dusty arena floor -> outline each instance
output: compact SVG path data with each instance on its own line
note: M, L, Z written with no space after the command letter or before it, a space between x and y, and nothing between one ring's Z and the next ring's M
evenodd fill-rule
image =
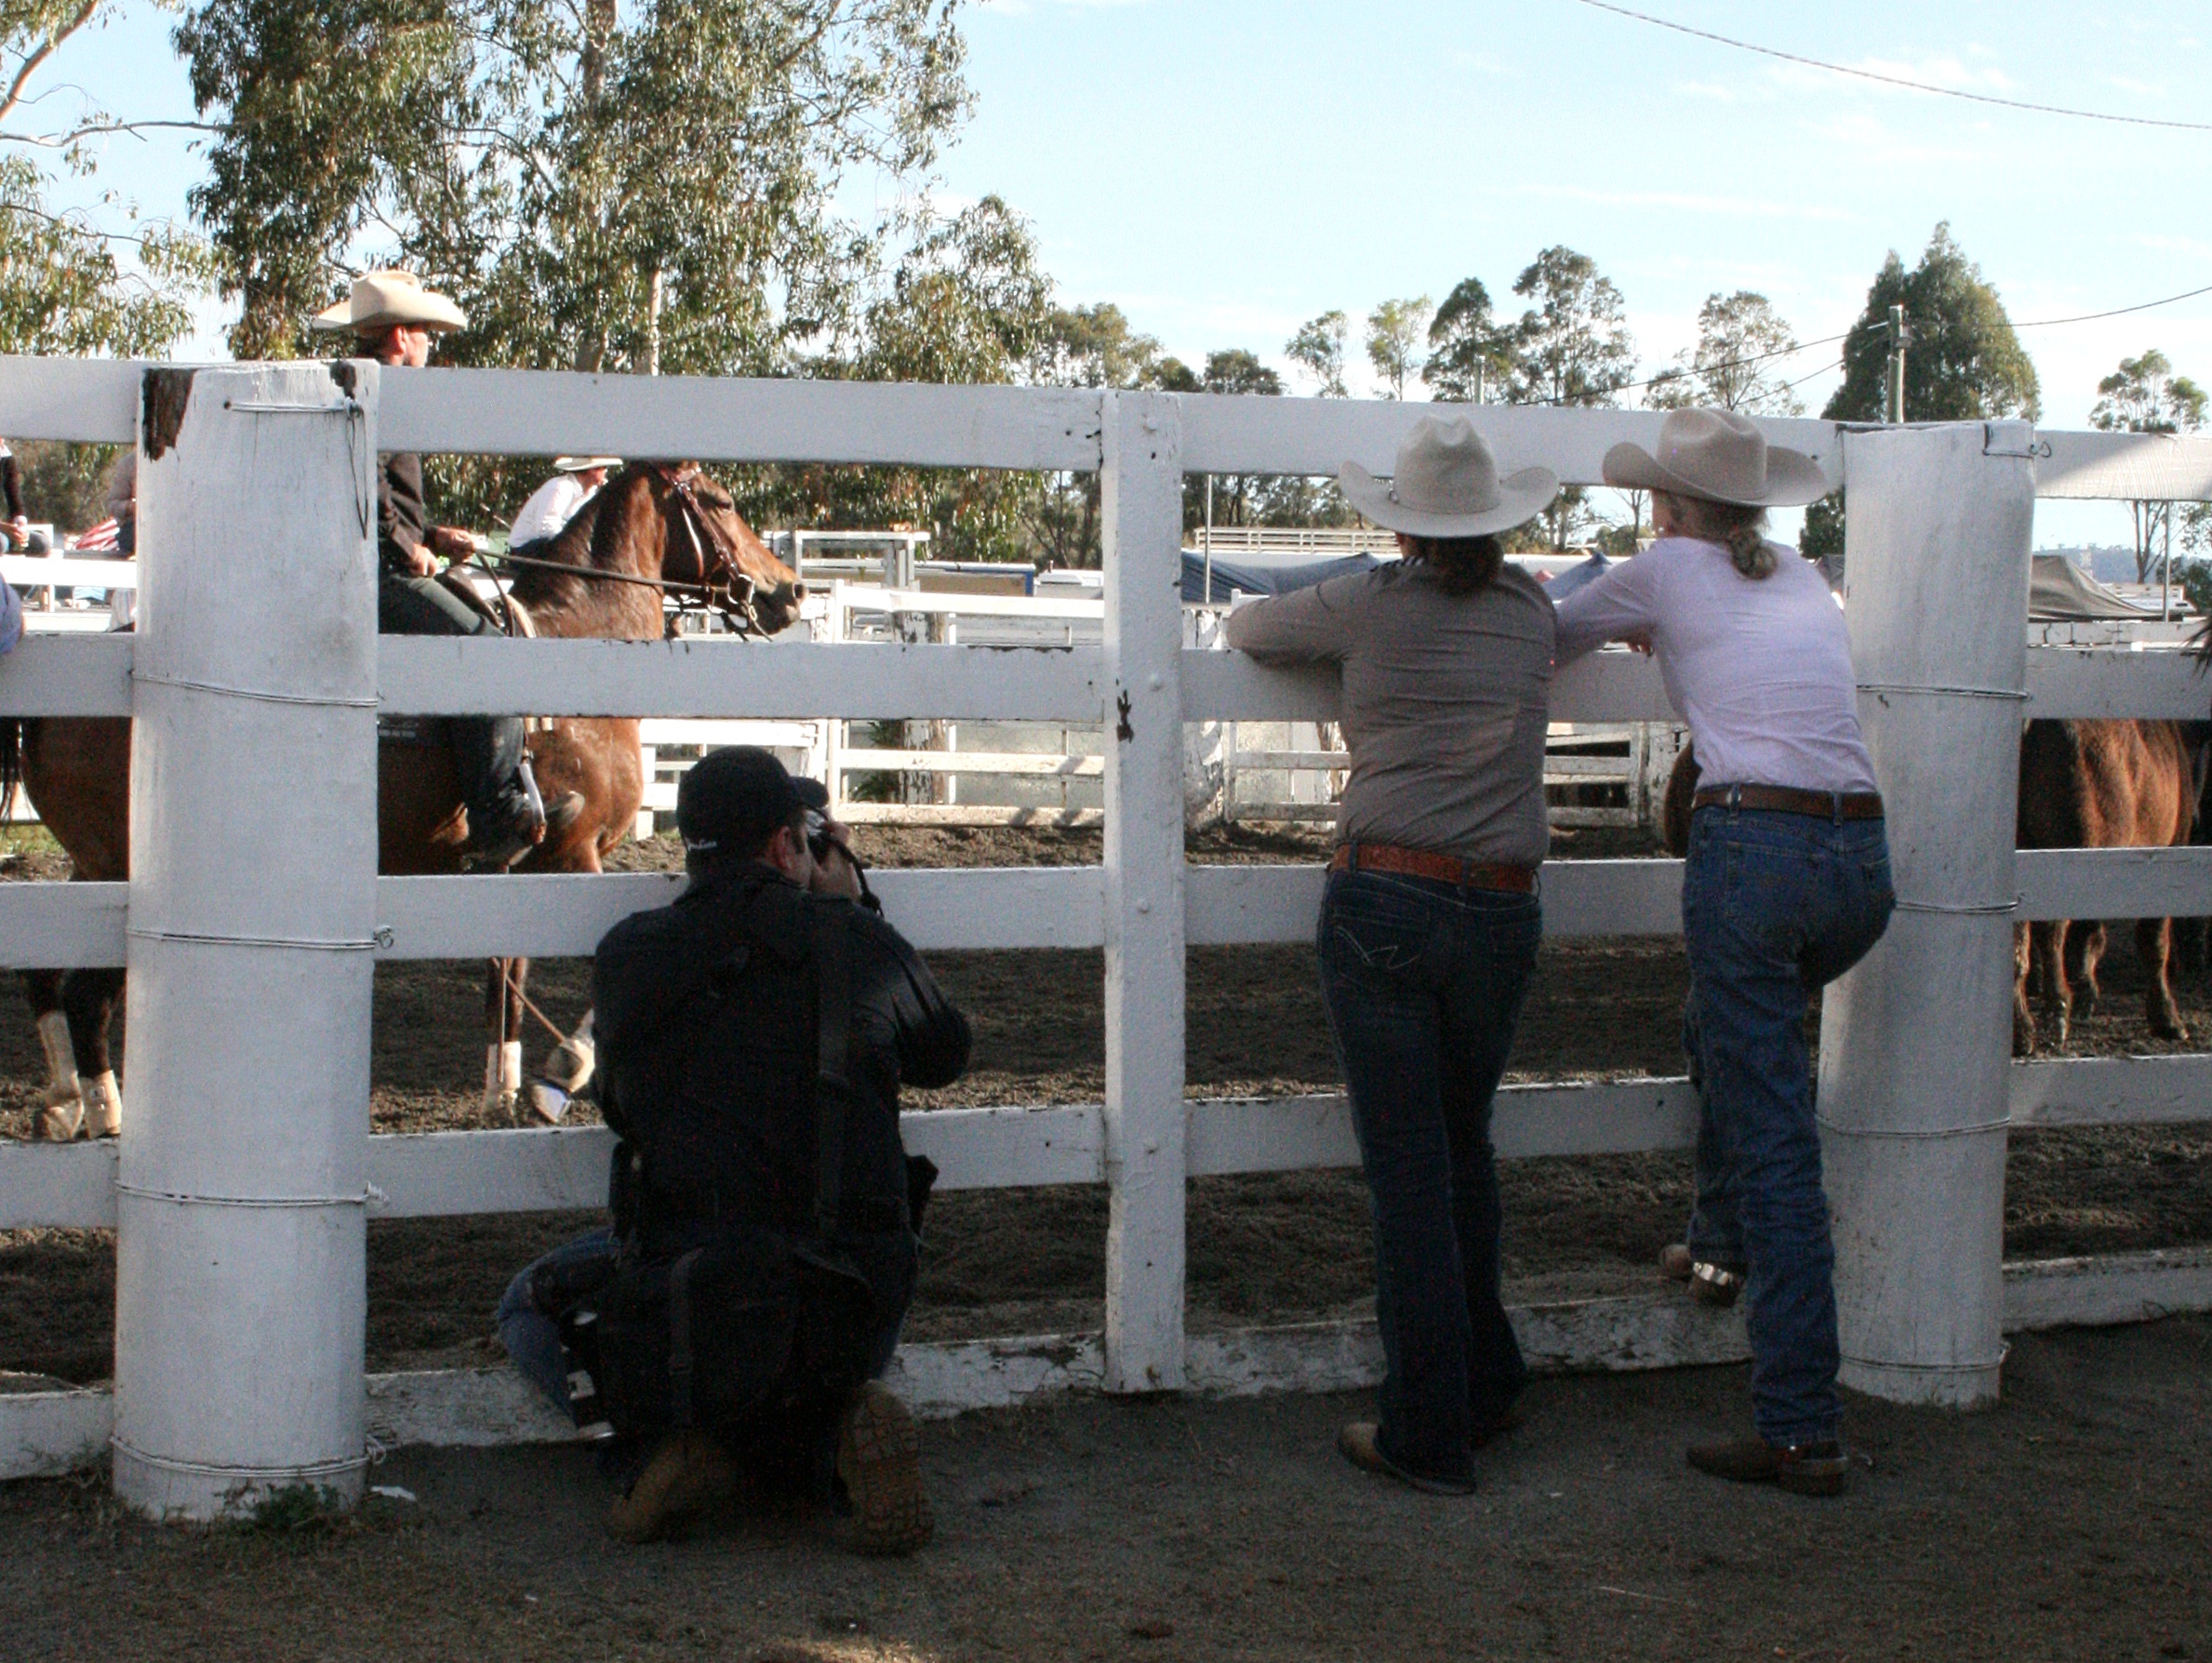
M1219 1660L1713 1658L2025 1663L2212 1657L2212 1534L2203 1506L2212 1461L2212 1321L2179 1318L2138 1328L2022 1337L2011 1351L2002 1408L1966 1418L1850 1400L1847 1430L1876 1464L1842 1500L1818 1501L1719 1484L1684 1469L1686 1439L1742 1425L1745 1377L1739 1367L1539 1381L1523 1429L1482 1458L1480 1492L1462 1500L1426 1498L1353 1470L1330 1451L1337 1425L1366 1405L1358 1398L1284 1397L1232 1403L1070 1400L926 1427L924 1461L939 1526L937 1544L908 1562L860 1562L830 1550L818 1523L727 1521L677 1544L624 1549L600 1529L607 1494L581 1449L398 1453L373 1474L414 1499L374 1499L358 1520L276 1530L161 1528L119 1517L100 1474L0 1486L0 1655L21 1663L138 1663L160 1657L363 1660L727 1659L729 1663L961 1663L990 1658Z
M1190 1324L1197 1329L1357 1312L1372 1302L1366 1196L1356 1172L1202 1179L1193 1184L1189 1228ZM1106 1198L1100 1188L948 1193L933 1205L922 1294L907 1333L917 1339L1096 1329L1101 1318ZM2006 1251L2017 1258L2212 1243L2212 1127L2031 1133L2014 1137L2008 1172ZM1677 1231L1686 1205L1687 1159L1656 1155L1525 1160L1506 1168L1506 1251L1517 1299L1555 1298L1646 1289L1656 1248ZM977 1023L974 1071L953 1089L913 1097L913 1107L1098 1099L1103 1090L1101 965L1098 952L933 953L931 963ZM495 1360L488 1315L507 1277L537 1253L594 1221L575 1214L377 1221L371 1225L368 1351L374 1369ZM1676 1031L1685 971L1678 939L1560 940L1546 947L1512 1061L1514 1079L1680 1073ZM1338 1088L1309 951L1302 948L1195 949L1189 969L1189 1088L1193 1096L1282 1095ZM481 972L474 963L391 964L378 971L372 1112L380 1132L485 1125L477 1097L482 1075ZM0 1231L0 1368L88 1383L109 1374L113 1247L101 1231ZM868 858L887 865L984 865L1097 860L1097 833L864 832ZM2131 932L2119 930L2107 963L2105 1005L2076 1032L2077 1054L2173 1050L2146 1037ZM0 1132L27 1135L39 1076L37 1042L20 1006L0 1005ZM1208 834L1191 852L1201 862L1316 858L1316 838L1241 832ZM587 997L581 961L538 965L534 992L557 1021L574 1020ZM1648 853L1648 845L1617 833L1584 833L1557 846L1561 858ZM2178 988L2189 1024L2212 1044L2212 989L2185 978ZM672 839L619 851L625 866L669 864ZM59 860L33 854L7 875L63 876Z

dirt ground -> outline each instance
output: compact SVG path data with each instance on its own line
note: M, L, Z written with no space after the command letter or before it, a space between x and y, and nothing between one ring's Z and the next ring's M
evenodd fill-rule
M2212 1321L2178 1318L2143 1327L2022 1337L2013 1349L2001 1408L1966 1418L1851 1399L1846 1427L1875 1465L1842 1500L1813 1501L1699 1478L1681 1463L1686 1441L1742 1425L1746 1371L1732 1368L1538 1381L1524 1428L1481 1457L1481 1490L1467 1499L1426 1498L1352 1470L1331 1452L1332 1434L1366 1400L1297 1395L1239 1402L1064 1400L926 1427L924 1462L938 1520L938 1542L910 1561L861 1562L830 1550L817 1521L726 1521L681 1542L628 1550L600 1529L608 1495L582 1448L397 1453L372 1475L413 1499L373 1498L359 1519L318 1530L167 1529L119 1517L100 1475L0 1486L0 1653L24 1663L133 1663L173 1657L384 1663L388 1659L730 1659L734 1663L950 1663L1004 1657L1086 1659L1748 1658L2025 1663L2212 1657L2212 1536L2203 1505L2212 1463Z
M1366 1193L1356 1172L1322 1172L1195 1180L1189 1223L1190 1324L1196 1329L1353 1313L1372 1303ZM922 1293L907 1331L916 1340L1094 1329L1101 1319L1106 1201L1102 1188L948 1193L933 1204ZM2212 1243L2212 1128L2043 1132L2014 1137L2008 1170L2006 1251L2016 1258ZM1516 1298L1560 1298L1647 1288L1656 1247L1677 1232L1687 1204L1687 1159L1670 1155L1526 1160L1507 1167L1505 1247ZM933 953L930 958L977 1027L974 1071L953 1089L913 1096L912 1107L1097 1100L1103 1089L1102 965L1097 952ZM541 1214L371 1222L368 1357L378 1370L497 1359L488 1315L508 1276L540 1251L594 1222L589 1214ZM1675 1037L1686 971L1678 939L1567 939L1547 944L1516 1043L1511 1078L1602 1078L1682 1071ZM1193 1096L1286 1095L1339 1088L1309 951L1304 947L1194 949L1189 965L1188 1086ZM482 1125L481 969L473 963L389 963L377 972L372 1116L380 1132ZM0 1231L0 1368L89 1383L109 1374L113 1245L102 1231ZM1097 832L868 831L863 852L880 866L1096 862ZM2171 1050L2145 1034L2131 931L2118 930L2106 965L2106 1003L2075 1034L2080 1054ZM0 1132L26 1136L41 1076L29 1020L0 1006ZM1317 858L1320 836L1233 829L1193 840L1193 859L1212 862ZM587 998L584 963L554 960L534 966L533 994L558 1023L579 1018ZM1645 854L1649 844L1628 833L1586 832L1560 843L1561 858ZM2186 1019L2200 1035L2212 1034L2212 989L2199 977L2178 986ZM623 866L665 866L677 858L668 838L620 850ZM62 875L57 862L35 854L7 875Z

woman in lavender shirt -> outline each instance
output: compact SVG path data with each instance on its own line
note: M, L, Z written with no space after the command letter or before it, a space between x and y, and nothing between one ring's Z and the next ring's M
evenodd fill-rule
M1768 446L1752 423L1729 410L1681 410L1666 418L1654 452L1617 445L1604 461L1606 483L1652 491L1658 542L1559 604L1556 656L1563 664L1607 640L1624 640L1655 653L1671 699L1689 725L1704 782L1695 795L1681 911L1692 983L1685 1026L1692 1074L1702 1094L1697 1192L1686 1255L1707 1294L1748 1284L1755 1439L1693 1445L1689 1464L1712 1475L1823 1495L1840 1492L1849 1464L1838 1442L1837 1342L1832 1246L1803 1025L1808 998L1864 955L1883 933L1894 904L1881 800L1858 724L1855 683L1843 616L1816 567L1762 537L1767 507L1806 504L1831 488L1813 459Z

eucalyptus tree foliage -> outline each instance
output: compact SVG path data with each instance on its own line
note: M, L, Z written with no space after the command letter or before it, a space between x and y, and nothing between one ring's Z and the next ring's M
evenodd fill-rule
M1619 291L1589 257L1561 246L1544 248L1516 279L1512 292L1531 302L1511 331L1508 402L1590 406L1611 406L1633 377L1636 353L1623 320L1625 307ZM1567 486L1561 491L1540 519L1541 541L1562 551L1597 527L1583 486ZM1539 540L1534 528L1523 528L1512 539L1525 545Z
M1512 292L1531 302L1512 329L1508 402L1581 406L1609 406L1633 377L1636 353L1623 320L1625 308L1621 293L1590 258L1559 245L1542 250L1516 279Z
M1349 319L1341 310L1330 310L1302 325L1285 346L1285 354L1317 383L1316 396L1342 398L1349 395L1343 376Z
M167 221L143 221L127 203L110 205L108 211L54 210L47 198L53 167L81 178L97 172L102 138L139 126L110 113L65 76L90 70L89 37L122 10L118 0L0 0L0 353L29 354L161 356L192 328L191 300L207 287L213 271L203 244Z
M2019 340L1999 295L1959 246L1946 222L1938 224L1917 267L1908 271L1895 250L1890 251L1843 347L1844 380L1822 411L1825 419L1859 422L1884 421L1890 306L1902 305L1909 335L1904 379L1904 415L1908 421L2036 419L2040 414L2040 390L2034 366ZM1809 556L1841 555L1845 539L1844 498L1839 493L1809 506L1800 547Z
M231 263L227 290L245 302L233 344L243 355L304 350L303 320L340 290L351 267L375 258L405 261L461 301L473 326L447 344L447 361L535 366L735 373L781 373L813 352L850 355L889 224L842 216L837 194L849 177L913 180L967 105L953 0L662 0L623 8L609 0L203 0L178 33L201 112L224 124L193 206Z
M1822 412L1827 419L1867 422L1884 419L1884 390L1889 351L1888 315L1891 305L1903 305L1909 335L1904 382L1905 419L1913 421L2037 418L2040 413L2039 385L2033 366L2019 340L1999 295L1955 242L1947 222L1937 226L1917 267L1908 272L1893 249L1868 292L1865 308L1843 344L1845 379Z
M1420 375L1438 401L1484 403L1493 390L1505 386L1514 352L1514 332L1497 319L1487 289L1478 277L1468 277L1453 287L1431 321L1428 333L1430 354Z
M1389 387L1388 397L1403 400L1406 381L1420 375L1422 365L1419 351L1427 330L1432 308L1432 299L1425 295L1417 298L1385 299L1367 315L1365 345L1367 358L1378 378Z
M1678 353L1675 366L1653 380L1646 400L1654 408L1722 407L1755 416L1796 417L1803 414L1803 405L1786 380L1789 356L1799 344L1789 326L1764 294L1740 290L1731 295L1711 293L1699 310L1698 342Z
M1001 199L989 197L952 218L910 213L900 228L908 242L899 266L864 309L851 353L828 353L807 363L808 374L844 379L1004 384L1031 379L1055 318L1050 280L1040 271L1030 229ZM989 471L816 465L751 470L739 482L740 505L757 524L807 526L927 526L940 557L978 560L1027 559L1047 542L1049 481L1041 474Z
M2202 430L2207 415L2207 392L2187 376L2175 376L2170 361L2154 347L2133 358L2123 358L2115 372L2099 380L2099 400L2090 412L2090 424L2099 430L2167 434ZM2147 582L2155 561L2163 555L2161 538L2170 546L2174 503L2163 500L2130 500L2139 582ZM2185 548L2203 540L2202 514L2184 532Z

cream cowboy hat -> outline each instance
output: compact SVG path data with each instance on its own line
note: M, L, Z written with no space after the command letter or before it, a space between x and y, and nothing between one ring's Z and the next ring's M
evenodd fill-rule
M588 457L563 456L555 458L552 465L555 473L575 473L602 469L614 469L622 466L622 458L606 456Z
M348 299L323 311L312 321L315 330L326 332L348 331L366 333L406 324L438 333L466 328L465 315L448 297L425 288L412 272L389 269L369 272L354 281Z
M1717 408L1692 408L1672 411L1661 423L1655 454L1628 442L1611 446L1603 461L1603 479L1609 486L1655 490L1742 506L1799 506L1822 498L1832 488L1819 462L1804 454L1769 446L1753 423L1733 411Z
M1345 462L1339 474L1340 488L1355 509L1377 526L1416 536L1441 538L1472 537L1511 528L1536 517L1558 493L1558 481L1551 470L1533 466L1499 479L1491 447L1466 419L1424 418L1399 448L1391 480L1385 485L1357 462Z

